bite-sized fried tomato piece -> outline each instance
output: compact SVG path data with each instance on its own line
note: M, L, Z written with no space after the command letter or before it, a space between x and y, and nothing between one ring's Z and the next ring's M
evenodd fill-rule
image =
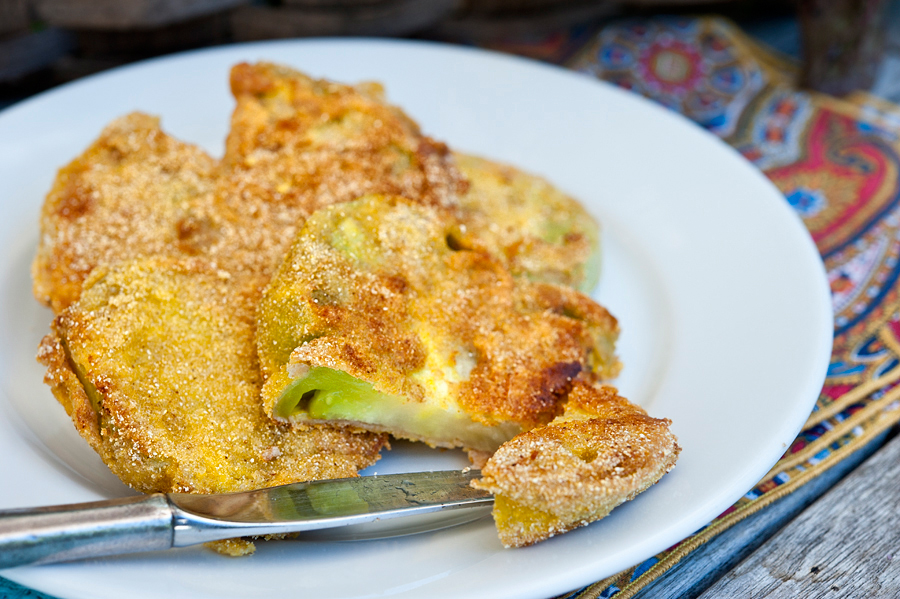
M501 446L482 468L482 478L472 482L473 486L490 491L496 496L493 514L501 541L507 547L520 547L535 543L603 518L615 507L647 489L673 468L680 451L677 440L669 429L670 420L649 417L642 408L617 395L615 388L593 385L579 381L569 395L565 413L547 425L521 434Z

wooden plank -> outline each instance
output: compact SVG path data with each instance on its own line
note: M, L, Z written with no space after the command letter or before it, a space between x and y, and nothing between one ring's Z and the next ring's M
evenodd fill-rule
M883 445L888 434L886 431L825 472L797 490L728 529L692 553L666 573L635 595L634 599L652 599L660 597L676 597L687 599L696 597L729 571L831 488Z
M653 8L659 8L680 7L686 5L723 4L739 0L465 0L460 12L466 15L525 16L529 14L559 10L569 10L590 5L613 4L626 4L630 7Z
M126 61L135 60L157 55L231 42L230 22L227 14L217 13L157 28L122 31L75 30L79 58Z
M336 8L357 7L362 5L387 4L396 0L281 0L281 4L288 6L327 8Z
M614 15L621 11L623 3L619 0L612 0L592 4L570 6L567 2L556 8L519 14L489 15L470 13L444 20L427 33L440 39L457 40L470 40L476 44L480 44L545 34L576 25L589 25Z
M737 596L751 598L900 597L900 519L897 515L898 495L900 488L900 436L895 438L744 561L701 595L701 599Z
M885 44L887 50L895 52L900 51L900 2L895 1L890 3L886 19Z
M503 15L507 16L553 10L564 10L588 4L600 4L610 0L604 0L589 2L582 0L465 0L460 12L465 15Z
M121 30L126 29L159 27L210 14L221 12L245 3L249 0L35 0L37 10L40 16L53 26L76 29Z
M337 35L365 35L380 36L409 34L430 26L455 10L460 0L394 0L394 1L331 9L288 7L247 6L236 10L232 16L232 28L235 39L241 41L310 36Z
M857 0L800 0L797 4L802 33L803 47L803 66L800 82L802 86L833 95L843 96L857 90L869 90L875 81L884 52L885 28L890 0L868 0L864 3Z
M54 80L59 83L71 81L126 64L128 61L123 59L107 58L89 58L69 55L63 57L54 63L52 69Z
M13 81L31 73L50 66L54 62L67 53L73 47L73 39L70 33L57 29L48 29L40 32L22 35L0 41L0 82Z
M28 11L26 0L0 0L0 34L7 34L13 32L17 32L26 30L29 24Z

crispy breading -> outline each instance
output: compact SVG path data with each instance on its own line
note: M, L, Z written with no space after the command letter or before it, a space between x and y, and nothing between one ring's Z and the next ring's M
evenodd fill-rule
M590 294L600 277L599 225L580 203L541 178L511 166L454 152L457 165L469 183L467 191L459 196L460 217L473 237L478 239L487 251L503 260L513 275L526 277L532 280L567 285Z
M237 101L227 142L224 160L232 177L230 183L238 195L255 197L285 205L297 205L307 215L324 206L352 200L369 193L399 194L423 203L449 206L455 204L455 196L465 185L446 146L423 135L417 124L399 109L386 103L380 84L352 86L311 78L293 69L269 63L247 64L242 62L231 70L231 89Z
M472 482L473 486L490 491L496 496L493 514L502 543L507 547L520 547L535 543L603 518L615 507L647 489L673 468L680 451L676 438L669 429L670 420L649 417L642 408L617 395L616 389L606 386L598 386L579 381L569 395L565 413L547 425L521 434L501 446L482 468L482 478Z
M255 353L254 312L257 281L237 279L199 259L178 261L166 258L151 258L96 268L85 283L82 297L54 320L53 331L42 343L40 358L48 367L46 379L82 434L116 475L139 491L215 493L246 490L303 480L355 476L358 469L373 464L385 440L382 436L327 427L297 427L267 419L259 402L260 377Z
M214 203L202 213L206 221L222 220L224 233L210 250L244 270L269 274L275 269L304 219L321 207L355 199L367 193L399 193L424 204L455 205L457 195L466 185L446 146L423 135L416 124L399 109L386 103L377 84L350 86L311 78L289 68L267 63L241 64L231 70L231 88L237 103L232 119L223 160L218 175Z
M302 220L318 207L357 198L367 192L402 193L420 202L452 205L466 185L445 146L422 135L416 124L396 108L385 103L377 85L352 87L311 79L288 68L263 63L258 65L239 64L232 71L232 88L237 101L224 159L221 165L197 147L177 140L161 131L158 119L138 112L113 121L83 154L60 171L41 211L41 243L33 265L34 295L58 313L78 297L83 281L96 266L141 256L162 255L181 257L203 254L228 271L269 276L281 259Z
M190 211L192 204L213 191L216 162L198 147L175 140L160 130L158 118L135 113L113 121L83 154L60 170L42 208L40 245L32 267L35 297L58 313L78 298L84 280L98 264L149 255L188 255L199 250L196 244L203 236L191 230Z
M460 446L489 452L518 431L546 423L561 412L565 397L579 373L608 378L616 374L620 365L613 352L618 330L616 319L590 298L570 288L513 278L498 260L468 243L457 221L448 211L416 204L398 196L371 196L315 212L307 221L260 302L258 328L260 359L266 380L262 399L269 414L301 421L314 417L319 408L330 418L440 446ZM356 384L337 375L337 371L364 382L382 396L361 399L370 390L361 388L356 397L337 398L335 388ZM298 382L310 376L330 378L330 390L297 388ZM296 397L299 392L322 396Z

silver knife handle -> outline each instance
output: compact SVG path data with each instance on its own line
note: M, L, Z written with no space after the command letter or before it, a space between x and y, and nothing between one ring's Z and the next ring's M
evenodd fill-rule
M40 564L127 553L167 549L172 547L173 535L173 511L165 495L154 495L50 507L0 511L0 569L32 564Z

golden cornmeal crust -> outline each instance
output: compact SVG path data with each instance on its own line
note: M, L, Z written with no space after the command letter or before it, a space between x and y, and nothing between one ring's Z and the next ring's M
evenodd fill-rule
M598 282L600 273L599 226L581 204L540 178L510 166L481 158L455 153L456 164L469 182L468 190L459 196L460 217L472 237L477 238L487 251L503 260L514 276L524 276L531 280L567 285L589 294Z
M229 539L204 543L206 547L220 554L232 557L243 557L255 553L256 549L255 543L248 539L240 538Z
M41 344L39 359L49 368L45 378L81 433L115 474L131 487L144 492L181 492L214 493L247 490L298 481L355 476L358 469L374 463L386 438L374 434L327 427L295 427L267 419L259 403L260 384L254 333L254 303L241 296L256 294L257 282L236 279L200 260L149 258L96 269L85 283L82 297L54 320L53 331Z
M298 206L306 216L321 207L355 199L368 193L385 193L403 195L424 203L448 206L455 205L455 197L466 185L445 145L422 135L417 124L399 109L386 103L381 85L372 83L353 86L313 79L293 69L269 63L248 64L240 63L231 70L231 90L237 101L226 146L224 161L231 180L229 184L239 196L250 196L285 205Z
M259 348L262 370L267 379L263 392L263 404L271 415L282 391L296 378L290 372L324 366L369 382L378 392L405 397L409 402L434 402L440 405L455 404L476 421L490 426L512 421L527 429L547 422L561 413L566 396L579 373L608 378L618 373L619 363L613 352L619 328L614 317L588 297L570 288L516 279L493 256L471 245L450 213L394 196L371 196L322 210L311 215L263 296L258 312ZM420 439L434 445L453 445L453 439Z
M386 103L378 84L351 86L311 78L292 69L268 63L251 64L241 63L231 70L231 89L237 103L232 119L212 205L195 215L199 223L214 223L218 232L208 250L246 270L271 275L306 217L321 207L353 200L367 193L402 194L419 203L452 206L466 185L446 146L423 135L416 124L400 110Z
M41 210L41 241L32 269L35 297L58 313L78 298L84 280L98 264L149 255L188 255L196 252L188 229L191 206L213 193L216 162L199 148L176 140L160 131L158 118L135 113L113 121L84 153L59 171Z
M595 386L579 381L569 395L565 413L548 425L520 434L500 447L482 468L482 478L472 483L475 487L487 490L496 495L493 513L501 541L505 547L519 547L529 545L605 517L613 508L637 495L655 483L674 466L680 450L675 437L669 429L670 420L652 418L641 408L619 396L613 387Z
M451 203L457 188L465 187L445 147L422 137L414 123L398 110L384 104L376 85L357 89L313 80L295 72L272 65L237 65L231 76L237 103L225 160L219 164L196 147L178 141L160 131L158 119L138 113L114 121L91 147L60 172L43 208L41 244L33 267L36 297L60 313L77 300L90 273L139 257L205 258L208 270L230 283L227 304L234 313L252 314L261 291L304 217L318 206L354 198L359 189L403 190L431 203ZM82 433L125 481L140 489L184 488L203 489L202 476L196 480L169 460L146 459L117 463L132 458L125 445L136 441L142 420L131 424L133 435L102 436L97 417L76 375L70 370L61 341L77 311L57 323L58 335L46 338L39 356L50 368L46 378ZM247 358L246 338L193 336L197 343L221 357ZM258 388L256 378L251 384L217 387L219 401L245 407ZM300 437L333 442L338 462L348 431L319 432ZM355 435L349 440L378 439L378 443L362 442L360 464L365 465L375 460L381 437ZM134 384L139 375L115 369L104 374L108 384ZM321 449L313 443L293 446L297 460L306 459L310 450L322 457ZM258 377L256 360L248 358L235 374ZM152 420L151 406L167 414L172 411L161 401L143 406L144 416ZM174 388L183 369L164 374ZM207 437L190 438L185 430L181 443L198 444ZM336 468L320 477L347 476L349 471ZM254 486L278 484L270 475ZM137 411L121 411L121 418L138 417ZM252 336L254 321L250 317L245 333ZM286 193L282 193L287 176L294 177ZM76 341L69 346L75 351L87 350ZM131 382L114 378L133 374ZM287 460L276 460L270 467L277 468ZM161 362L157 364L175 367L178 362ZM205 428L190 430L205 435Z

